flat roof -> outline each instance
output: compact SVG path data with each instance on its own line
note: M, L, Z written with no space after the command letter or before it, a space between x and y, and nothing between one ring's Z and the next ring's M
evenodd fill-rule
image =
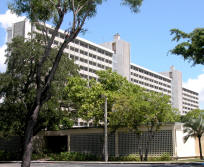
M150 70L146 68L140 66L133 63L130 63L130 65L132 65L141 69L145 71L147 71L159 76L160 76L167 79L172 80L172 79L166 76L156 72Z
M74 39L76 39L86 43L101 49L111 53L113 54L114 52L110 49L95 43L85 39L78 36ZM53 29L53 27L51 25L47 24L46 25L47 27ZM58 32L65 33L65 31L61 29L60 28Z

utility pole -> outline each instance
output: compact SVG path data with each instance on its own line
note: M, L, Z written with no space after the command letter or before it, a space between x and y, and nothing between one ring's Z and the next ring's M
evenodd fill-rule
M105 162L108 162L108 139L107 124L107 98L105 95L105 106L104 121L104 127L105 125L104 130L104 134L105 132L104 139L104 146L105 158Z

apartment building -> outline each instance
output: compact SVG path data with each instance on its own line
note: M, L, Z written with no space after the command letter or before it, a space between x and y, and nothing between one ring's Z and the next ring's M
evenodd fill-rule
M127 78L131 82L147 89L148 90L157 92L165 94L170 96L172 105L173 107L178 109L181 114L184 114L191 110L199 107L199 102L198 93L187 89L182 87L182 73L178 71L172 66L170 69L170 71L157 73L145 68L132 63L130 63L130 44L125 41L120 39L120 35L118 33L114 36L113 41L107 42L100 45L97 44L82 38L78 37L72 42L68 45L65 51L69 56L80 68L79 72L82 77L88 79L97 79L96 71L101 70L111 69L121 75ZM23 22L14 23L12 27L8 28L7 33L7 41L10 42L12 38L19 35L28 38L28 32L35 31L41 33L36 27L32 27L28 21L21 21ZM53 47L60 45L62 43L66 33L62 30L60 30L54 42ZM52 26L47 25L48 30L49 28L48 34L50 34L52 30Z
M161 72L161 74L170 78L171 78L172 82L172 105L173 107L178 109L179 110L181 114L186 114L188 111L199 108L199 101L198 103L199 97L198 99L199 94L198 93L183 87L182 84L182 73L174 68L174 66L171 66L169 71L165 72Z
M68 54L69 58L73 59L76 64L80 67L80 71L79 72L82 77L88 79L92 79L92 78L97 80L98 76L96 75L96 71L101 70L113 69L112 68L113 51L107 48L89 41L79 37L77 37L74 41L69 43L69 45L65 48L64 52ZM32 28L29 22L27 21L20 21L22 22L14 23L7 31L7 41L10 42L12 38L18 36L22 36L25 38L29 38L28 33L31 32L31 27L32 29L32 31L33 31L41 33L37 28L38 27L33 27ZM63 41L65 36L65 32L63 30L59 30L59 32L54 41L53 46L54 47L56 47L60 45ZM50 35L53 30L51 26L47 24L48 32L49 37Z

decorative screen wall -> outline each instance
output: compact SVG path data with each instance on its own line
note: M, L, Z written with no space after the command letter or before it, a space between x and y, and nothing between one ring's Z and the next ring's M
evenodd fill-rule
M148 132L143 132L140 137L137 134L128 132L130 133L119 132L119 144L118 142L119 148L119 155L140 154L139 153L139 148L144 151L146 143L148 142ZM163 130L155 133L155 135L152 139L149 144L149 155L158 156L162 155L164 153L170 153L171 156L173 156L173 150L172 131L170 130Z
M104 138L104 134L100 133L93 133L89 134L75 134L71 135L70 140L70 148L71 152L79 152L88 153L96 155L102 155L103 151ZM115 154L115 142L114 135L109 135L108 138L108 147L109 155L114 156Z
M115 134L113 134L109 135L108 140L108 144L109 156L114 156L115 154L115 147L119 146L118 147L118 151L120 157L121 156L132 154L139 154L139 148L144 151L145 150L145 146L148 141L148 132L143 132L140 137L136 134L131 132L127 133L123 132L118 132L118 144L115 143ZM88 134L71 134L70 141L70 148L71 152L79 152L88 153L96 155L102 155L103 152L104 136L102 133L92 133ZM155 156L159 156L163 154L164 153L169 153L172 157L173 155L173 150L172 131L170 130L163 130L155 133L155 135L150 142L149 147L149 155Z

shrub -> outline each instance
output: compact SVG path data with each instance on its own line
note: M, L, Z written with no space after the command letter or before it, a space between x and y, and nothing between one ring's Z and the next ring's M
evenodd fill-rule
M98 157L94 155L82 153L72 152L62 152L59 154L50 154L47 156L51 159L49 160L58 161L93 161L100 160L99 157Z
M20 160L21 158L21 154L18 152L11 152L0 150L0 161L7 161Z
M163 153L160 158L162 162L163 161L170 161L172 159L169 153Z
M127 156L114 157L110 157L109 160L112 161L140 161L140 159L138 155L134 154L130 154Z

